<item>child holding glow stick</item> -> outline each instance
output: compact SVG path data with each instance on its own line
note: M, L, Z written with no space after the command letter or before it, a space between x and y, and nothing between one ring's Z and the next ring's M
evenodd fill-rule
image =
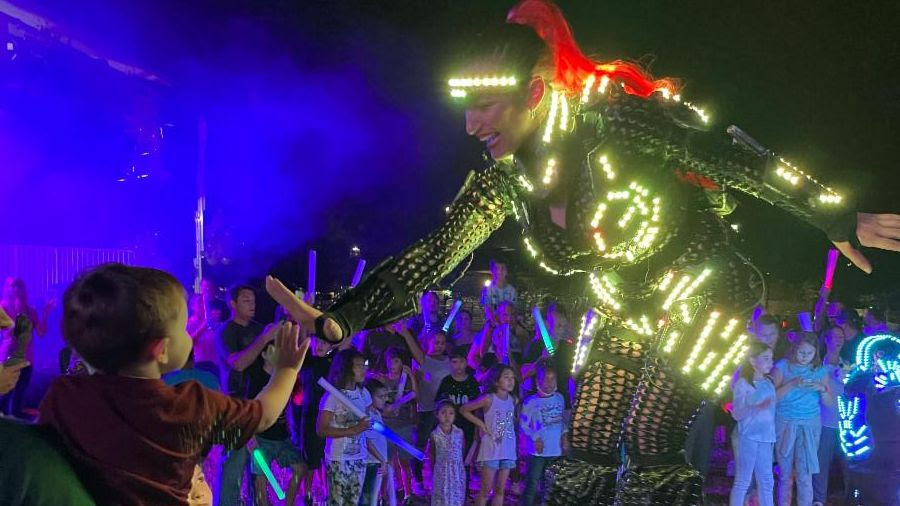
M407 441L411 440L416 420L413 400L416 394L417 386L416 377L404 362L405 352L401 347L389 347L384 353L385 372L372 375L387 387L387 402L383 411L385 425ZM390 445L388 449L388 455L393 464L400 474L405 494L408 498L413 494L412 481L412 471L408 454L400 450L394 445ZM401 405L400 401L405 398L410 400ZM404 375L406 379L405 385L401 385Z
M327 391L321 400L316 432L326 439L325 454L329 506L355 506L359 502L365 477L367 450L364 434L371 426L369 418L360 418L334 396ZM372 399L368 391L361 386L366 374L365 358L355 349L347 349L338 353L335 357L330 370L328 380L339 389L361 412L367 412L372 404Z

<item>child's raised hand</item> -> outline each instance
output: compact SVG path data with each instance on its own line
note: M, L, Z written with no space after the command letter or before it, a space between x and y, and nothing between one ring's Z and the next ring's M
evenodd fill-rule
M277 357L276 368L290 368L300 370L311 341L307 338L303 342L299 342L299 325L288 322L281 325L278 333L275 339L275 356Z

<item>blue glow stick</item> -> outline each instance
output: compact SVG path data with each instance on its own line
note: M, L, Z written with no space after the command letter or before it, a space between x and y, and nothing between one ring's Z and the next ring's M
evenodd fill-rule
M556 352L553 344L548 333L544 320L538 307L534 307L532 311L535 321L538 325L539 330L544 343L547 350L550 355L552 355Z
M445 333L449 331L450 327L462 305L462 300L456 300L452 309L442 328Z
M361 280L366 264L366 260L360 259L358 262L350 287L352 288L357 286Z
M424 460L424 454L416 448L404 440L397 434L379 422L373 421L372 429L381 434L388 440L411 455L418 460ZM319 378L317 382L320 386L331 394L358 418L365 418L368 416L339 390L324 378Z
M260 448L255 448L252 452L254 459L264 474L279 500L284 500L286 496L284 491L274 476L270 467L266 461L264 455Z

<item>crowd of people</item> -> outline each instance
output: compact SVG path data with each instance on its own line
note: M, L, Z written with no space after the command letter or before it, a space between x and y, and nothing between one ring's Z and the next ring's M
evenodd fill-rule
M276 464L289 476L285 504L370 505L429 501L432 505L503 504L508 492L523 505L541 504L545 469L569 450L568 429L575 388L572 367L577 337L564 305L549 300L544 310L551 347L526 317L502 262L491 261L492 280L448 321L439 292L424 292L418 315L360 333L336 346L317 338L279 307L274 323L264 325L255 320L257 289L245 283L231 288L224 302L214 284L204 279L200 293L184 297L184 288L166 272L108 264L82 274L67 290L63 304L66 360L61 360L62 377L55 381L40 405L39 423L55 428L75 462L100 472L86 486L101 501L129 496L138 501L204 504L241 505L248 494L257 505L271 503L265 464ZM790 504L795 484L797 504L826 505L830 471L840 467L849 491L847 466L831 466L840 457L838 398L862 336L890 331L883 314L870 309L862 322L854 309L820 301L815 331L782 331L782 322L763 312L746 324L754 339L731 384L733 395L725 405L733 418L734 481L729 504ZM45 332L47 310L40 314L28 305L22 281L10 279L5 285L2 320L5 356L14 355L16 320L24 315L37 335ZM0 393L5 394L7 413L22 416L20 395L27 385L32 343L21 359L0 369ZM422 462L384 436L381 425L425 453ZM343 399L321 387L321 377L339 390ZM214 444L226 449L220 459L209 457ZM480 330L473 327L476 317L484 317ZM80 415L88 408L93 415L88 422ZM267 289L281 282L267 277Z

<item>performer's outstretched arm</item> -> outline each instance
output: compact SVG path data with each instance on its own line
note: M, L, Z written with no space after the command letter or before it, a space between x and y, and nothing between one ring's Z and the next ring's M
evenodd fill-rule
M446 222L426 237L414 243L399 255L385 260L366 276L357 287L348 291L324 314L298 300L276 280L267 279L267 291L299 321L307 325L319 315L330 321L318 320L317 335L331 341L337 341L362 329L382 326L414 312L416 301L422 291L441 280L468 255L488 238L513 211L516 188L515 181L505 164L496 164L483 171L470 173L465 184L450 207Z
M603 128L620 142L630 145L635 151L664 157L668 167L690 177L700 177L721 187L735 189L770 203L824 231L846 256L864 270L871 271L867 260L849 244L858 240L862 245L900 251L900 216L887 214L879 215L857 213L854 204L849 197L829 188L801 169L774 154L760 154L737 143L726 133L724 125L703 132L704 121L685 104L655 98L645 99L619 94L608 100L603 116Z

